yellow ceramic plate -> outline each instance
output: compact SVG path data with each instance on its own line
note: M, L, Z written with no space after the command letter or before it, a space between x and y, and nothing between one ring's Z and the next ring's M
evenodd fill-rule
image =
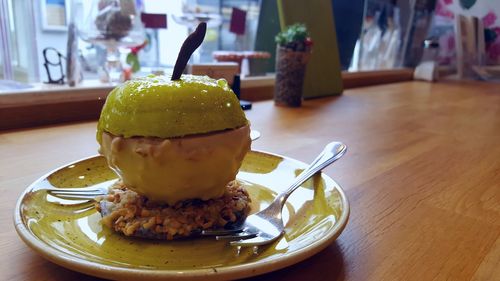
M340 186L324 174L314 177L293 193L284 209L284 220L286 224L286 234L276 243L256 249L231 247L222 241L216 241L212 238L202 238L171 241L157 241L128 238L112 232L99 224L100 216L88 203L80 201L64 201L48 195L44 188L51 187L65 188L90 186L98 184L109 185L116 180L116 175L108 168L104 158L96 156L73 163L51 173L32 184L22 195L17 204L15 212L15 226L21 238L32 248L46 258L62 266L88 274L105 278L138 280L140 278L157 279L161 278L211 280L243 278L279 269L306 259L326 247L340 234L347 222L349 209L347 200ZM296 160L261 152L251 151L246 157L238 177L246 186L252 199L252 213L264 207L307 165Z

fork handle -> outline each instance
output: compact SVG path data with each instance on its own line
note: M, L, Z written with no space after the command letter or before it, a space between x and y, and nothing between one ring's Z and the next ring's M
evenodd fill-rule
M298 176L288 189L279 195L278 196L276 201L280 201L281 209L290 195L300 186L307 180L315 174L328 166L340 158L344 155L347 149L346 145L340 142L332 142L327 144L323 150L309 166Z

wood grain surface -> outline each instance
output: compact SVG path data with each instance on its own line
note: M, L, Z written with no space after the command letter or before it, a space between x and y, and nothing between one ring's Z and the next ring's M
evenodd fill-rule
M434 84L422 82L406 82L347 90L343 96L305 101L301 108L275 107L272 102L257 102L247 114L253 128L262 132L262 137L253 144L253 148L286 155L306 162L311 161L328 141L337 140L345 142L350 149L344 157L325 171L343 186L351 203L351 215L347 227L337 240L317 255L293 266L251 279L260 280L500 280L500 88L499 84L445 82ZM32 182L50 170L67 163L96 153L95 122L82 123L3 132L0 136L0 225L0 280L98 280L92 277L73 272L46 261L27 247L16 235L12 221L14 206L19 194Z

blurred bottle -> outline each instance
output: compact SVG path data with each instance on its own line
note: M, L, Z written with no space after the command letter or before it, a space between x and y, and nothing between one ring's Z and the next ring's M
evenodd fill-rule
M415 79L430 81L436 81L438 78L438 65L437 60L439 52L439 43L437 38L433 37L426 39L423 43L423 51L421 60L419 64L415 69L414 76Z
M432 37L425 40L424 40L423 44L423 48L424 48L422 57L421 62L430 61L436 62L439 54L439 43L437 38L433 37Z

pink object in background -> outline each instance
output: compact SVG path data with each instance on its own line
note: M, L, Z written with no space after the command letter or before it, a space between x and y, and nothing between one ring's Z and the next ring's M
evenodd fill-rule
M236 8L232 8L232 13L230 23L230 32L234 33L238 35L242 35L245 34L246 26L246 15L247 15L246 11Z
M456 61L456 47L454 43L455 39L455 34L450 28L454 24L454 19L457 14L463 14L467 16L474 16L480 18L485 28L485 33L486 65L496 65L500 64L500 7L493 3L498 0L488 1L490 0L477 0L472 9L462 9L458 0L436 0L434 29L439 31L437 35L440 45L440 51L438 57L439 63L445 65L454 65Z
M438 0L436 4L435 12L436 16L440 16L440 17L453 19L454 17L454 13L450 10L448 4L449 6L452 2L452 0Z
M498 16L492 11L489 11L482 19L484 25L487 33L488 31L491 37L492 34L494 37L493 41L487 42L486 46L487 64L500 64L500 27L497 23Z
M485 15L482 19L484 26L488 28L493 26L497 18L497 17L491 10L489 13Z
M498 41L494 43L489 45L487 49L487 53L488 57L490 63L495 64L500 64L500 42L497 42L500 40L496 40Z
M158 29L161 28L166 29L167 27L167 15L165 14L157 14L145 13L141 13L141 20L145 27L148 28L154 28Z

